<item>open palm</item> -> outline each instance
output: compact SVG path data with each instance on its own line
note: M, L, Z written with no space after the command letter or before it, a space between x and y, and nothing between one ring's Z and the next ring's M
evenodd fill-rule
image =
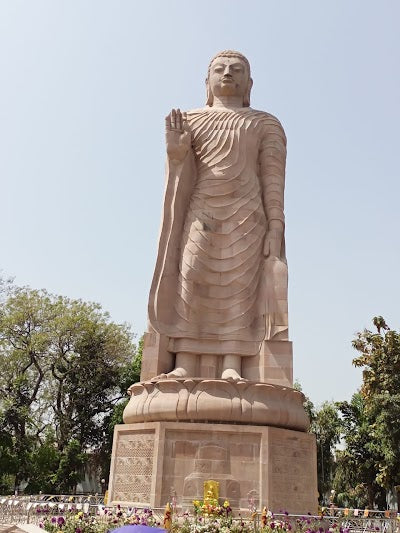
M179 109L172 109L171 113L166 118L166 144L168 157L172 160L183 161L191 145L191 137L187 120L186 113L182 113Z

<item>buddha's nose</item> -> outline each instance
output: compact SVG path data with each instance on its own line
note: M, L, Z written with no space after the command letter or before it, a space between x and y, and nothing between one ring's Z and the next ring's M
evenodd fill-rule
M230 65L226 65L223 73L225 77L226 76L231 76L231 69Z

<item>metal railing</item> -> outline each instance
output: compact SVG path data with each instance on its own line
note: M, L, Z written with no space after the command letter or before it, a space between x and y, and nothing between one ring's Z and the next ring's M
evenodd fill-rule
M355 533L370 533L378 531L382 533L400 533L399 526L400 526L399 515L396 510L381 510L359 509L330 507L323 510L323 518L332 525L337 523L343 528Z
M116 511L116 507L104 507L102 495L49 495L39 494L39 495L4 497L0 496L0 524L12 524L29 523L38 524L48 517L75 514L80 511L88 515L96 515L99 521L107 520L109 514ZM289 521L294 525L298 520L310 520L319 521L322 527L326 529L336 525L352 533L400 533L400 522L396 511L356 510L358 509L326 508L320 516L275 514L274 518L278 520ZM262 511L242 512L240 520L253 522L256 531L261 525ZM152 511L158 522L163 523L164 513L164 508L153 508ZM178 506L174 515L175 519L184 520L187 515ZM119 509L129 516L138 508L125 506ZM238 510L234 510L234 515L238 515Z
M57 516L65 513L82 511L87 514L96 514L105 507L102 505L103 499L92 496L79 496L75 497L59 495L55 496L47 495L40 495L36 496L0 497L0 524L35 523L39 523L44 516Z

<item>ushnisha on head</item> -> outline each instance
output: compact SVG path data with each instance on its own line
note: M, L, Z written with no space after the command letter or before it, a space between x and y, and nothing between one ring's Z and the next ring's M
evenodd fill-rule
M206 80L207 96L207 100L206 105L213 106L214 96L230 97L229 96L235 97L242 96L243 107L250 107L250 94L253 82L251 78L249 62L245 56L239 52L231 50L225 50L213 57L208 68L208 75Z

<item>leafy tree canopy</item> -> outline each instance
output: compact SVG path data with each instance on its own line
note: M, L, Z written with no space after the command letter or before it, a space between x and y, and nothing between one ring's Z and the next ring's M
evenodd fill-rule
M0 362L2 370L0 376L0 476L14 472L16 485L37 476L36 466L45 460L37 444L53 452L48 454L48 470L56 473L44 483L57 487L71 487L80 476L84 461L83 453L101 453L110 420L116 407L126 396L126 388L140 377L140 361L129 325L112 323L108 313L103 311L100 305L53 295L44 290L16 287L9 282L1 284L0 313ZM69 468L71 475L65 475Z
M379 485L386 488L400 484L400 333L390 328L381 316L376 316L373 321L376 331L366 329L358 334L352 345L360 353L353 361L354 366L363 368L363 382L361 391L366 413L370 421L370 437L374 441L378 458L376 480Z

